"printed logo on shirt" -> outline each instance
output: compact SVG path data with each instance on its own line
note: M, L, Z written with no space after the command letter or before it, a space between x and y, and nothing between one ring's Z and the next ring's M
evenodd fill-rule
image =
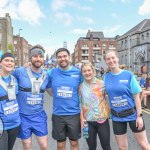
M42 104L42 95L41 94L35 95L34 94L30 94L27 98L27 104L32 105Z
M122 96L114 97L112 101L111 99L112 106L116 107L120 107L128 105L128 102L126 98L126 95L124 95Z
M62 87L57 87L57 97L64 98L71 98L73 93L73 87L68 87L60 86Z
M14 102L7 102L7 103L2 105L4 111L4 115L8 115L13 114L18 111L18 104L13 101Z
M80 75L71 75L71 77L76 78L80 77L78 76Z
M128 83L128 80L119 80L120 83Z

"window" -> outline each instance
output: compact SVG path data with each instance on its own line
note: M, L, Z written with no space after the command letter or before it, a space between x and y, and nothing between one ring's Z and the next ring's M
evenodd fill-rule
M83 54L88 54L88 50L83 50Z
M14 40L14 44L17 44L17 42L18 41Z
M94 44L93 47L99 47L99 45L98 44Z
M86 44L81 45L84 47L88 47L88 45Z

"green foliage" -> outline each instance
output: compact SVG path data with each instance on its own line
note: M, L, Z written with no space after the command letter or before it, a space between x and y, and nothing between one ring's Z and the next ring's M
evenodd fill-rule
M8 44L8 50L10 50L13 55L14 53L14 46L12 44Z

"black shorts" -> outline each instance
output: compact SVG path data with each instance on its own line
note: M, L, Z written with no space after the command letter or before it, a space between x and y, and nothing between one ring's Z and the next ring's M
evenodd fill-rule
M143 120L143 128L140 130L139 131L137 127L136 126L136 120L133 121L123 122L112 121L113 125L113 130L115 135L122 135L127 133L127 123L129 123L130 129L133 131L131 132L137 133L141 132L145 130L145 125Z
M80 118L80 114L76 114L78 115L72 115L62 116L52 115L52 136L55 140L60 141L65 141L67 136L70 140L76 140L80 138L81 136L81 131Z

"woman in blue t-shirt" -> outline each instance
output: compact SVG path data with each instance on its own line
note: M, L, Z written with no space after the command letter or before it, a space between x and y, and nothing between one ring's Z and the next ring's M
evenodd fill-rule
M0 129L1 133L0 142L0 150L12 150L17 136L18 134L20 123L19 109L17 100L16 99L16 95L18 92L18 86L16 80L11 74L11 73L14 68L14 55L10 53L4 53L1 58L0 61L1 68L0 75Z
M141 91L141 88L134 76L130 71L125 70L121 70L119 67L119 58L117 52L112 50L110 50L106 52L105 59L106 63L110 69L110 72L106 73L104 79L106 88L106 92L107 92L110 104L112 116L113 130L120 150L127 150L128 148L127 133L127 125L129 122L129 125L137 141L140 145L143 150L150 150L150 146L146 135L145 127L142 115L141 104L140 98L139 95Z

